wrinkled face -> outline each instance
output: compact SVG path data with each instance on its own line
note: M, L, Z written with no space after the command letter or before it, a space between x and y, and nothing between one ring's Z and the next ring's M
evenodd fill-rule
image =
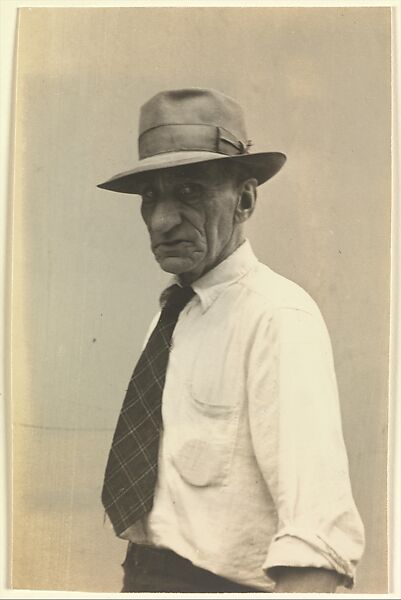
M140 191L142 199L141 213L150 235L151 247L157 261L163 270L178 275L183 282L190 283L212 268L227 257L238 246L239 229L235 221L235 210L238 200L237 186L233 177L229 177L217 163L203 163L155 171L143 179Z

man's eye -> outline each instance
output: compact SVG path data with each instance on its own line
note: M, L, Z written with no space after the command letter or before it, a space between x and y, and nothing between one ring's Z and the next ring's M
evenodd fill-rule
M151 202L155 200L156 196L156 193L154 189L150 188L146 188L141 191L141 196L143 200L147 202Z
M201 193L201 188L198 184L190 183L186 183L179 186L178 190L178 195L182 200L187 201L197 200Z

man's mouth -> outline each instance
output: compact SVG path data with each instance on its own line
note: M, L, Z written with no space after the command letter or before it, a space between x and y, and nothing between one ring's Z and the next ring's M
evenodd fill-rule
M190 240L184 239L175 239L177 240L164 241L156 243L153 247L154 251L167 250L171 250L180 249L191 244Z

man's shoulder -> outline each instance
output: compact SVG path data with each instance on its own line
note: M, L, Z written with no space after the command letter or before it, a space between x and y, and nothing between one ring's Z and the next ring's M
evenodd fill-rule
M276 272L259 261L255 268L244 277L240 283L247 291L247 297L249 302L265 311L273 313L281 309L289 309L307 312L311 314L315 314L320 312L316 303L309 293L298 284L284 276Z

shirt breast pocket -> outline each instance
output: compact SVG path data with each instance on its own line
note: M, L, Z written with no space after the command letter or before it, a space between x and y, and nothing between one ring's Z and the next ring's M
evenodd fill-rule
M182 479L192 486L202 487L216 485L227 485L236 437L239 414L239 405L232 403L223 403L215 396L196 391L192 385L188 384L185 389L180 405L180 428L179 437L174 445L172 460Z

